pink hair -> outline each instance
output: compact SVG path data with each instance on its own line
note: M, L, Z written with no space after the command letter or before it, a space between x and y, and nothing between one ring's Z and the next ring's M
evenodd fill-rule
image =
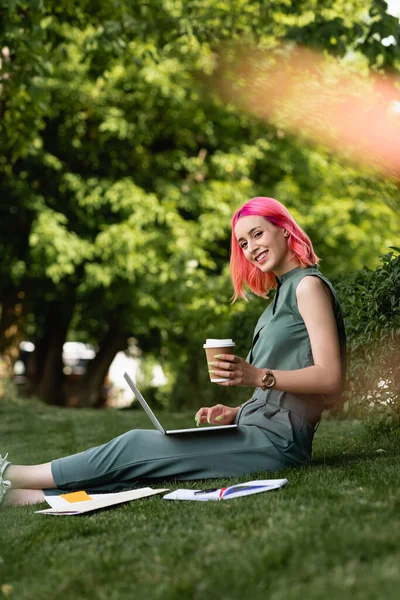
M293 260L297 260L300 266L304 268L318 263L319 259L315 253L310 239L306 233L300 228L284 205L272 198L262 197L255 197L242 206L234 215L232 219L232 233L230 267L234 291L233 302L240 297L247 300L244 288L245 283L252 292L259 296L266 297L271 288L276 287L276 276L272 273L264 273L258 268L250 263L245 257L242 249L238 243L234 232L234 228L239 218L251 215L264 217L274 225L285 229L289 233L288 242L288 248L294 253Z

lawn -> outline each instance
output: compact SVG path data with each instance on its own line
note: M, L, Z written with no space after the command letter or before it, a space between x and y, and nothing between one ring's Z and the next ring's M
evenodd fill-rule
M281 490L240 499L215 503L166 502L159 497L136 501L114 509L79 517L51 517L34 514L34 506L4 510L0 514L0 596L21 600L61 598L65 600L176 599L232 600L245 598L277 600L335 598L357 600L398 598L400 583L400 483L398 441L394 438L368 436L361 422L324 420L316 434L312 464L304 468L280 471L273 474L256 473L255 477L288 477L289 485ZM45 406L33 400L4 399L0 400L0 453L8 451L13 462L29 464L46 461L106 441L130 428L151 426L140 410L108 411L77 411ZM163 415L166 427L180 427L192 424L193 414ZM206 486L224 484L227 480L215 480ZM171 482L170 489L183 487Z

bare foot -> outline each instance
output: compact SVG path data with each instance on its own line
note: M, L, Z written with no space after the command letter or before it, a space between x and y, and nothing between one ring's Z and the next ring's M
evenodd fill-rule
M18 506L34 504L37 504L45 501L44 493L40 490L22 489L12 489L7 492L4 498L2 505L5 507Z

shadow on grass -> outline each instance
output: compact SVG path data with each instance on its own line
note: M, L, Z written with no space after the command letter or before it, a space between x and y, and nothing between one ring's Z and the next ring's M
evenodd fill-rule
M374 451L359 452L342 454L319 458L314 459L309 463L309 467L327 466L332 467L344 466L352 463L364 461L378 461L387 458L392 458L399 455L399 451L391 450L386 450L378 453L375 449Z

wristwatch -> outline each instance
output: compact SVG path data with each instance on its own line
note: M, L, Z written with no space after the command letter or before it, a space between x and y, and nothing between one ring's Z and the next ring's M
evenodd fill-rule
M275 377L272 372L271 370L267 369L262 379L261 389L265 391L266 390L274 387L274 386L276 382Z

